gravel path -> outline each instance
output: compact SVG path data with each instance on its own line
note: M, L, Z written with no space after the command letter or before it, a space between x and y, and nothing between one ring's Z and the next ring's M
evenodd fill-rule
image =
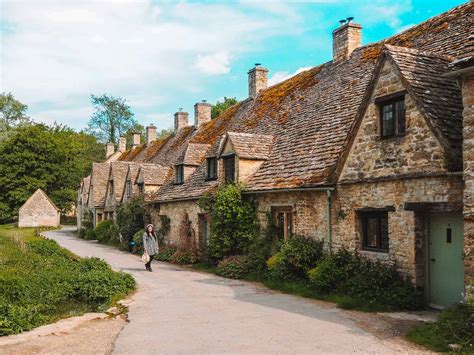
M135 277L139 287L129 308L129 321L115 341L113 353L122 354L160 354L259 353L299 354L308 353L420 353L420 349L400 339L399 335L381 336L367 326L367 314L363 322L359 322L354 312L345 312L325 303L273 292L253 283L231 280L189 270L162 263L154 263L154 273L145 272L140 258L103 245L79 239L72 234L73 228L67 227L61 230L48 232L48 237L80 256L96 256L104 259L115 269L130 273ZM373 315L375 324L381 321L377 315Z

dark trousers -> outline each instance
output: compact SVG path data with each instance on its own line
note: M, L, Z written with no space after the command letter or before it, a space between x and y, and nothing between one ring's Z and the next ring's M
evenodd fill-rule
M154 257L154 255L149 255L150 259L149 262L146 263L145 266L147 269L151 267L151 263Z

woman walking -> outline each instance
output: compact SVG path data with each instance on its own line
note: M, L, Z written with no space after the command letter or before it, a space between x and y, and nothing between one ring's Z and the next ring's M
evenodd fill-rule
M145 262L145 267L147 271L152 272L151 263L155 255L158 254L159 248L156 236L155 237L154 229L152 224L148 224L144 233L143 238L143 244L144 254L143 259Z

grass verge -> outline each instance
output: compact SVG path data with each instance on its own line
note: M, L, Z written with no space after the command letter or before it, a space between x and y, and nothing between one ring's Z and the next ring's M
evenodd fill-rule
M135 288L135 282L131 275L115 272L102 260L95 258L87 258L83 259L60 247L56 242L34 236L36 229L30 228L19 229L12 226L0 226L0 335L14 334L67 317L78 315L92 311L102 311L106 309L114 302L123 297Z

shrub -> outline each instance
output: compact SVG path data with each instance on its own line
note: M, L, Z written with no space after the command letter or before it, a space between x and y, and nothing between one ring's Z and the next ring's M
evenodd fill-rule
M120 233L123 237L124 241L127 243L132 239L137 231L143 229L145 218L144 201L142 196L131 199L131 200L126 203L121 205L117 210L117 223Z
M315 267L322 258L323 256L323 242L300 236L295 236L283 242L279 252L275 256L276 258L270 263L270 267L268 269L270 278L277 279L305 279L309 270Z
M135 242L134 253L142 254L143 252L143 236L145 232L144 229L140 229L140 230L136 232L132 238L133 241Z
M198 259L198 257L196 253L192 251L188 251L184 250L183 251L177 250L172 256L169 261L176 264L180 264L184 265L193 264L197 263Z
M221 276L234 279L241 279L249 274L254 271L253 266L247 256L230 256L220 261L217 266L216 273Z
M109 244L119 244L120 240L118 227L114 223L113 221L109 220L105 220L100 222L97 226L94 231L97 239L100 243Z
M168 246L166 247L160 248L158 255L156 257L157 260L166 262L171 260L172 256L176 253L177 249L177 248L172 246Z
M436 325L438 332L445 340L447 344L455 343L463 346L463 351L469 350L474 352L474 311L468 304L460 303L461 304L456 304L446 309L438 315Z
M366 308L377 307L382 307L388 310L393 309L405 309L410 310L422 308L422 293L414 287L410 280L399 272L394 265L388 265L378 261L374 261L355 253L351 253L345 250L340 250L335 253L327 255L316 267L308 272L310 284L317 293L324 294L335 294L349 296L351 304L364 304Z
M243 186L239 185L229 184L220 188L214 196L205 195L199 202L200 206L205 210L210 212L212 221L210 230L208 250L208 257L216 261L227 256L246 254L250 246L259 232L258 220L256 214L254 201L248 198L244 198L242 195Z

